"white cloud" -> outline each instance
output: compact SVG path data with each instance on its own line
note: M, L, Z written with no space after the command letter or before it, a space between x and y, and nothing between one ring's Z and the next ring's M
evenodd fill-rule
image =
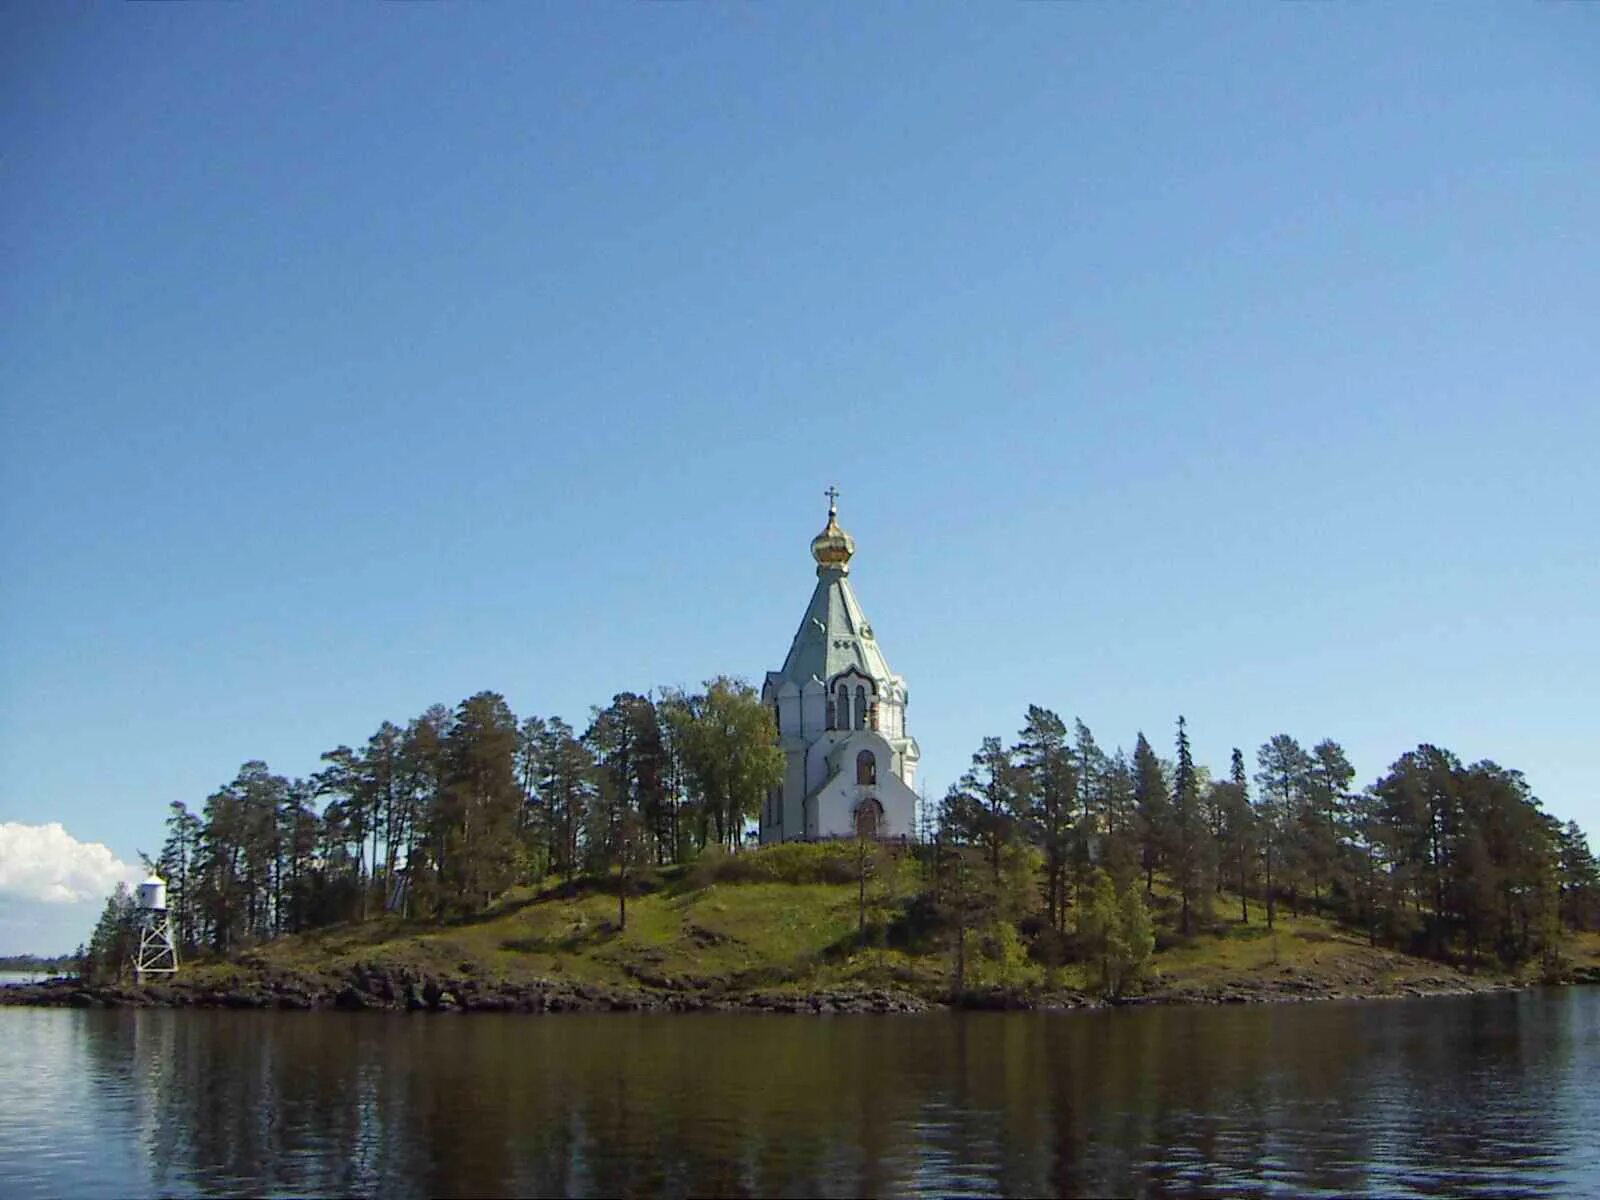
M136 883L142 872L119 859L102 843L81 842L70 835L58 821L40 825L8 822L0 823L0 897L55 904L70 904L103 899L121 881Z

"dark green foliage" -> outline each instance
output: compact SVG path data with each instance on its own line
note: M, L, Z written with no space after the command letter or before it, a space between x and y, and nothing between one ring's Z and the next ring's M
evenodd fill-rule
M1259 846L1256 814L1250 803L1247 778L1242 752L1234 747L1231 757L1229 781L1211 784L1208 804L1215 817L1216 852L1218 861L1217 888L1232 887L1239 896L1242 922L1249 922L1249 896L1255 885Z
M1156 868L1164 866L1169 856L1173 832L1169 794L1166 776L1162 764L1141 731L1136 739L1133 763L1134 801L1137 823L1140 865L1145 874L1147 892L1152 889Z
M1226 887L1238 894L1240 923L1248 923L1252 898L1265 905L1270 929L1279 899L1316 904L1325 914L1363 929L1373 943L1472 963L1489 958L1508 967L1535 959L1557 974L1562 926L1581 929L1600 925L1600 870L1577 825L1562 826L1543 813L1520 774L1487 761L1466 767L1446 751L1426 745L1402 757L1385 777L1359 796L1349 790L1354 773L1339 743L1325 738L1308 754L1290 735L1279 734L1259 748L1253 798L1242 752L1234 749L1227 781L1211 783L1193 759L1185 720L1180 717L1171 775L1141 734L1130 765L1120 753L1107 760L1081 720L1069 750L1063 723L1050 711L1030 705L1017 746L1006 752L998 738L986 738L942 808L932 890L957 943L957 976L964 979L966 934L992 922L1005 889L999 864L1031 851L1038 865L1031 905L1005 904L1024 929L1036 929L1034 956L1052 966L1074 948L1088 954L1083 921L1094 931L1108 906L1093 873L1102 868L1116 896L1139 874L1157 909L1171 909L1172 943L1213 925L1211 898ZM1064 873L1080 869L1077 903L1077 937L1066 937ZM976 877L962 847L970 845L988 869L986 881ZM1157 874L1168 879L1175 896L1155 894Z
M417 848L419 859L415 866L419 884L427 879L439 911L465 914L479 911L521 879L519 824L522 796L514 770L520 727L502 696L486 691L461 702L443 745L444 785L432 809L427 833Z
M108 899L81 960L81 973L86 980L93 983L105 983L117 981L127 968L136 947L137 933L135 900L126 884L118 883L114 892Z
M234 781L211 795L206 801L188 884L193 890L193 916L197 935L201 934L221 953L282 930L285 843L280 818L289 798L290 781L272 773L263 761L245 762Z
M619 926L636 873L647 866L688 861L710 844L737 846L762 797L781 778L782 758L768 712L743 682L719 677L695 695L670 690L659 700L627 691L597 711L582 738L560 717L517 719L501 695L482 691L452 709L436 704L403 727L386 721L359 749L343 744L322 755L322 769L303 781L276 775L261 761L245 763L234 780L208 797L198 816L180 801L170 806L165 843L153 866L167 879L175 934L186 953L204 945L226 954L272 937L337 922L365 920L388 910L419 918L479 914L510 888L558 873L571 883L579 871L619 871ZM106 971L108 932L94 961Z
M1090 879L1085 903L1079 913L1077 925L1078 940L1087 961L1095 966L1102 994L1114 998L1123 996L1144 974L1155 948L1155 939L1150 918L1140 889L1131 881L1119 889L1107 873L1096 869Z
M666 754L655 706L647 698L631 693L620 693L606 709L597 709L584 739L595 759L596 803L591 807L592 820L586 839L591 869L607 871L615 864L619 875L619 928L625 928L630 868L651 861L645 833L660 829L660 815L665 811Z
M1192 932L1197 906L1204 918L1209 916L1209 880L1214 872L1215 854L1215 831L1207 829L1201 804L1199 775L1193 761L1185 718L1179 715L1176 744L1177 755L1170 811L1170 832L1165 840L1169 848L1170 874L1180 894L1180 930L1186 937Z
M971 767L950 790L945 799L941 819L941 827L957 841L975 843L984 847L993 877L999 878L1003 848L1026 831L1028 808L1025 776L997 737L986 737L972 759Z
M170 805L170 815L166 822L168 834L155 868L168 883L168 901L171 908L174 937L186 951L196 942L198 863L203 827L200 819L191 814L182 802L176 801Z
M1015 761L1018 802L1014 806L1022 820L1026 837L1043 851L1045 866L1044 889L1049 926L1059 932L1065 930L1069 877L1077 877L1087 868L1089 827L1081 801L1079 774L1062 719L1053 712L1037 706L1029 706L1019 743L1012 752Z
M1259 748L1253 796L1242 753L1233 751L1228 780L1214 783L1194 760L1183 717L1170 770L1140 734L1132 755L1104 753L1082 720L1069 732L1056 712L1030 705L1014 746L986 737L940 808L937 828L918 852L924 892L908 901L920 936L948 936L957 988L999 985L1017 973L1023 938L1033 938L1032 957L1052 967L1078 953L1110 954L1109 931L1145 928L1155 911L1169 940L1212 926L1212 898L1227 888L1238 895L1240 921L1249 922L1252 901L1265 906L1270 928L1278 901L1308 902L1391 946L1448 957L1559 969L1562 927L1600 929L1600 871L1581 830L1548 817L1519 774L1487 761L1465 766L1445 749L1419 745L1363 793L1351 793L1352 770L1339 744L1324 738L1308 753L1284 733ZM855 843L778 846L755 856L737 854L747 825L783 772L771 717L748 685L719 676L700 692L618 693L579 736L559 717L517 719L502 696L483 691L451 709L436 704L403 727L386 721L358 748L336 746L310 779L289 779L252 760L197 813L172 803L156 868L167 878L175 933L186 954L206 946L227 954L278 935L393 912L423 918L478 916L516 885L615 873L619 929L626 924L628 896L660 867L699 860L699 882L857 883L861 929L867 928L867 888L901 877L881 851ZM131 951L131 897L113 896L82 958L102 979L116 976Z
M1582 831L1575 822L1569 822L1558 832L1558 874L1560 889L1561 916L1564 922L1575 930L1600 930L1600 870Z
M1415 930L1431 954L1463 953L1470 962L1490 953L1502 962L1517 963L1555 952L1562 899L1561 827L1544 813L1520 774L1486 761L1464 767L1450 752L1426 744L1402 756L1374 786L1363 811L1369 853L1387 869L1387 887L1367 889L1375 926Z
M1297 860L1290 832L1295 827L1310 762L1296 739L1281 733L1262 746L1257 753L1258 772L1255 778L1259 788L1255 824L1262 856L1264 893L1268 927L1273 928L1279 891L1287 886L1292 903L1297 894Z
M1307 762L1303 784L1304 800L1295 834L1299 850L1299 859L1310 882L1314 903L1324 892L1342 884L1341 842L1348 824L1349 789L1355 773L1339 744L1326 738L1314 747Z
M742 840L746 822L758 815L763 798L781 782L784 762L772 716L749 685L723 676L707 682L704 694L677 698L669 710L669 720L677 725L672 741L681 759L680 777L687 782L699 812L699 845L706 845L714 828L716 844L736 848Z

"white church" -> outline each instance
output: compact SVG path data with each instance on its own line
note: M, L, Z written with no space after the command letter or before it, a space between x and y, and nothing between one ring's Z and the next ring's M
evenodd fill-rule
M810 543L818 578L811 599L781 670L767 673L761 697L773 712L786 761L783 784L768 795L760 820L760 843L847 837L911 838L916 818L915 774L920 755L916 741L907 734L905 713L908 695L904 679L892 673L848 579L855 543L837 522L837 490L830 487L827 527Z

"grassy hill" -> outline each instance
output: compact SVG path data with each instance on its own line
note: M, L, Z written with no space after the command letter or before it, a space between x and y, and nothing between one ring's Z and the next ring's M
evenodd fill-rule
M493 1008L505 1009L749 1007L806 1010L909 1009L953 1001L955 932L927 914L922 869L909 855L882 861L866 892L866 933L860 934L861 895L848 849L783 848L648 873L628 901L626 926L619 927L616 881L590 879L515 890L481 916L446 922L409 921L393 915L277 939L228 961L188 963L172 987L110 990L94 998L113 1003L162 1002L262 1007ZM1209 1002L1412 995L1472 991L1524 981L1484 969L1470 974L1437 962L1368 946L1363 935L1318 917L1281 911L1271 932L1257 908L1249 925L1239 921L1237 898L1223 896L1211 930L1185 940L1174 935L1171 898L1159 880L1153 897L1158 949L1150 969L1131 999L1146 1002ZM1082 962L1052 968L1014 952L1008 963L980 933L968 934L965 1003L995 1006L1072 1005L1100 1002L1094 972ZM1579 973L1600 973L1600 934L1575 937L1569 951Z
M510 998L486 1006L523 1007L530 993L559 998L553 1007L670 1006L834 1007L855 996L894 997L896 1007L948 1002L953 996L954 930L917 919L921 869L908 857L884 863L868 888L865 935L859 934L859 885L836 878L850 867L845 853L833 857L833 882L789 882L763 876L790 874L770 851L687 869L670 868L641 881L647 891L629 898L626 925L619 928L615 879L514 891L482 916L448 923L409 922L394 915L278 940L228 963L187 968L186 988L299 987L312 997L353 985L350 1005L428 1005L427 982L469 1008L472 996ZM1222 897L1214 930L1183 940L1171 932L1171 901L1159 881L1154 898L1159 948L1135 1000L1201 1002L1423 994L1478 990L1520 981L1486 969L1469 974L1440 963L1368 946L1363 935L1316 916L1281 911L1271 932L1258 909L1249 925L1238 921L1236 898ZM1051 968L1029 959L998 962L977 933L968 935L966 1002L984 1004L1080 1004L1098 1000L1095 974L1082 962ZM1572 956L1584 970L1600 969L1600 934L1576 939Z

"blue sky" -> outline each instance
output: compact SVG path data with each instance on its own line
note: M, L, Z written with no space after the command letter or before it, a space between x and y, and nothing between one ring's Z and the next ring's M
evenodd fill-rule
M325 749L488 687L519 711L582 719L615 692L777 668L804 608L829 482L859 547L853 579L893 666L908 678L929 793L942 793L985 733L1012 734L1031 701L1086 719L1109 748L1145 732L1166 752L1180 712L1209 765L1280 732L1344 743L1365 783L1420 740L1522 769L1549 809L1600 834L1593 756L1600 678L1600 471L1600 13L1591 6L530 6L7 6L0 19L0 824L0 951L66 949L85 934L99 903L42 903L39 826L59 821L92 886L159 840L168 802L199 804L249 757L305 775Z

